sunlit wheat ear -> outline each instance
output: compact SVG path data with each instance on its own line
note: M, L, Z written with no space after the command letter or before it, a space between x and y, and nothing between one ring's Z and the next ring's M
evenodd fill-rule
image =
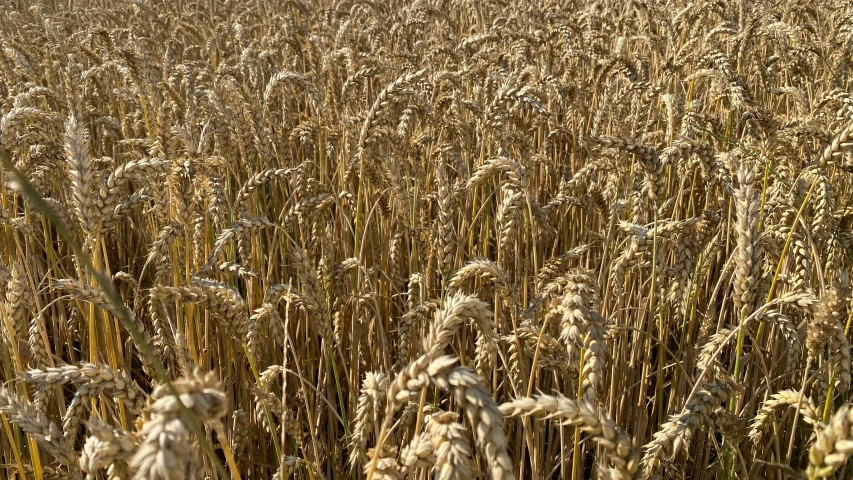
M504 174L513 185L520 186L524 185L525 173L524 168L516 162L506 157L501 156L487 159L471 176L466 183L464 189L471 189L488 179L493 175L500 174Z
M199 272L199 277L208 277L218 275L236 277L246 280L256 279L261 277L261 273L238 263L228 262L222 262L220 263L211 265ZM243 257L244 261L247 258Z
M487 462L489 473L494 480L511 480L515 478L513 464L508 451L508 444L504 431L504 424L497 406L487 391L480 385L478 377L469 369L462 367L458 367L447 371L436 372L432 377L435 385L444 390L450 391L461 405L476 434L476 441Z
M176 223L172 223L161 228L150 248L146 260L146 264L151 264L160 261L165 261L168 257L169 249L175 239L180 233L179 225Z
M47 197L44 201L56 217L60 224L67 229L74 239L79 241L80 237L80 227L74 217L74 213L64 204L58 200ZM13 228L20 230L33 225L23 224L15 224L19 220L26 220L26 218L18 218L8 221Z
M444 303L443 307L436 312L429 334L424 341L425 356L432 357L440 355L452 340L453 336L465 320L471 319L484 337L490 348L496 348L499 339L495 333L490 322L492 314L487 305L475 297L455 294Z
M653 249L655 238L647 229L628 223L621 223L620 228L631 236L628 245L614 262L611 268L611 287L615 295L620 296L624 288L623 284L626 274L629 268L646 263L646 257L649 251Z
M89 134L85 126L78 121L77 117L72 114L66 122L65 135L65 152L74 204L74 209L82 231L94 234L97 230L97 223L100 213L97 207L97 193L95 183L96 172L89 148Z
M146 181L155 181L157 175L168 171L170 164L167 160L155 158L147 158L129 162L116 168L99 188L96 204L102 224L101 228L103 233L104 228L116 215L115 210L119 204L119 195L122 189L130 180Z
M264 91L263 98L265 104L269 102L275 92L276 87L280 84L289 83L298 86L307 93L313 108L319 112L322 105L319 91L312 81L307 76L294 72L282 71L272 76L268 82Z
M4 330L4 335L9 341L10 345L17 346L21 342L25 342L27 338L27 327L30 316L36 311L35 301L26 276L26 271L21 263L16 261L12 266L9 279L5 287L5 310L6 324Z
M730 442L734 445L739 445L746 437L746 424L743 418L732 412L726 406L718 406L711 415L712 426L716 432L720 434L726 442Z
M572 362L579 362L580 350L584 347L585 337L591 324L603 325L603 320L596 310L597 295L591 272L579 270L565 276L566 284L563 295L557 310L561 316L560 323L561 332L560 337L565 344L567 351ZM602 351L601 335L597 335L598 353L603 353L607 350Z
M585 401L578 402L562 396L537 395L529 398L521 398L502 404L499 409L505 416L515 416L540 415L546 418L561 421L564 425L575 426L592 436L593 440L602 445L608 453L608 458L615 468L616 472L616 478L627 479L635 478L640 466L640 456L627 433L623 430L604 412Z
M517 238L520 226L523 220L524 195L520 189L513 185L502 188L502 200L496 215L496 219L500 227L500 234L498 244L499 250L505 252L505 255L511 256L513 247Z
M454 260L454 253L456 249L456 234L453 221L451 184L448 179L446 170L443 164L439 164L436 170L436 177L435 182L438 195L438 237L437 258L440 272L445 276L450 275Z
M489 394L479 382L479 378L472 370L462 367L454 368L455 358L429 353L436 350L430 348L427 353L411 363L395 377L388 390L388 401L385 411L384 427L390 420L402 404L431 383L443 390L451 392L456 400L461 403L476 435L476 439L488 462L492 479L514 479L512 463L507 451L508 445L504 430L503 421L497 407Z
M806 473L810 479L821 478L831 476L837 469L845 464L853 451L853 414L848 405L843 405L831 418L826 426L817 433L817 438L809 453L809 465Z
M94 398L106 398L111 397L117 400L121 400L131 414L138 415L144 403L143 395L138 386L124 374L114 373L104 369L100 376L80 385L66 408L66 413L63 417L62 428L65 435L70 438L74 438L77 434L79 424Z
M436 456L435 471L437 477L441 480L469 480L472 476L471 468L472 460L472 453L469 446L470 441L463 425L457 422L458 414L451 412L438 412L427 416L425 425L431 436Z
M478 329L476 344L476 365L478 374L485 377L494 364L498 346L499 338L495 332L489 319L492 315L480 302L471 297L464 297L457 293L445 304L445 308L437 312L435 328L431 333L435 333L437 337L426 340L430 342L435 341L440 343L445 341L439 339L442 329L453 329L455 322L466 317L473 320ZM451 284L455 284L466 275L476 275L478 271L481 276L488 277L494 275L498 282L503 274L499 269L490 262L480 262L476 261L463 268L462 273L458 272L451 280Z
M116 317L121 318L126 315L135 328L142 336L145 344L150 344L151 340L150 334L143 320L134 314L132 310L123 305L116 305L106 299L106 295L99 288L75 279L61 279L53 281L52 288L66 292L80 300L94 305L110 313ZM134 343L140 361L145 369L151 368L151 359L142 353L142 345Z
M427 432L423 432L412 439L409 444L402 448L400 452L400 456L401 470L405 473L411 472L415 469L422 468L430 468L436 463L437 459L434 450L435 448L433 443L431 434Z
M494 262L488 259L482 258L475 258L468 262L453 275L448 283L451 288L458 289L469 279L480 278L484 280L491 281L495 286L503 292L508 293L508 289L510 281L506 273Z
M659 157L655 148L643 144L634 138L614 136L607 136L589 139L593 142L601 145L605 147L626 151L634 155L641 165L644 171L646 183L644 186L644 190L652 201L657 200L662 193L664 182L663 172L664 166Z
M40 368L50 365L50 351L44 340L47 337L45 324L41 315L34 315L30 321L27 341L31 357L29 366L35 368Z
M66 365L61 367L30 370L22 373L22 377L29 383L35 384L37 389L33 399L39 404L43 403L48 388L60 386L71 383L77 385L78 389L63 421L63 428L66 433L71 432L80 420L79 415L90 399L101 395L110 396L118 400L122 400L126 408L133 414L140 412L144 404L146 395L137 384L122 371L117 371L106 365L95 365L83 362L77 365Z
M262 228L269 227L273 225L266 217L252 217L238 220L227 229L220 233L215 242L208 258L207 264L212 265L218 255L228 243L234 240L250 234Z
M541 368L559 373L573 379L572 385L577 384L577 369L571 367L565 347L557 337L551 335L547 332L532 324L525 322L518 326L517 335L502 336L501 341L506 344L510 354L509 362L512 369L519 369L517 375L521 375L520 371L525 370L521 368L519 355L522 355L516 350L520 347L522 353L532 358L538 347L539 351L538 363Z
M719 371L719 358L715 358L714 355L719 355L717 352L725 343L733 338L731 330L726 329L722 329L708 338L706 342L701 348L696 361L696 371L700 374L707 369L712 369L712 371Z
M107 468L109 477L128 473L128 463L131 459L138 446L134 435L119 428L112 427L97 418L91 418L87 424L87 429L90 435L83 445L80 460L80 467L87 475L87 479L95 479L99 470Z
M177 399L161 386L156 388L150 398L144 422L138 433L140 444L129 465L136 470L134 480L148 479L161 480L173 479L183 471L185 476L195 474L190 471L191 465L187 460L194 455L193 451L197 448L193 443L189 428L180 415L180 409ZM227 401L220 382L211 374L198 375L182 378L173 382L180 396L180 400L201 422L213 422L222 417L227 411Z
M266 303L260 307L249 317L246 342L249 353L252 357L257 357L262 340L261 336L264 326L268 327L269 331L277 340L281 340L281 336L275 332L280 332L283 322L275 305Z
M258 384L253 390L255 401L255 417L268 434L277 434L275 424L271 425L270 421L280 420L283 431L292 438L296 445L301 447L303 438L302 428L291 415L290 411L283 402L282 397L274 393L273 381L283 373L283 368L278 365L273 365L266 368L260 375Z
M810 355L816 356L819 350L836 336L837 328L843 328L843 323L847 316L846 312L851 292L847 273L843 272L841 276L823 293L820 303L809 322L806 340L806 347Z
M735 391L735 387L730 379L718 379L711 382L704 384L702 389L697 392L694 398L683 408L681 412L670 417L669 421L661 426L660 430L654 434L653 440L644 446L645 453L642 460L642 468L647 476L652 476L661 469L663 460L674 457L683 448L689 445L693 435L699 428L710 423L712 419L711 415L718 405L728 400Z
M195 279L192 285L188 285L177 287L157 286L152 289L151 295L158 300L166 300L172 302L182 302L198 304L203 308L207 309L221 322L222 326L241 342L245 338L248 331L248 317L244 300L237 291L223 284L217 282L199 279Z
M48 112L34 107L15 105L0 120L0 145L5 150L9 152L16 152L16 131L20 128L25 126L29 123L34 123L38 125L43 129L45 125L50 126L57 124L61 124L61 119L57 114Z
M378 427L378 416L384 409L385 397L389 382L387 376L381 373L367 372L363 381L353 422L352 439L350 446L350 457L349 464L351 469L355 469L360 464L366 460L365 451L368 436L374 428Z
M581 245L570 250L560 256L549 258L543 266L539 270L539 274L537 278L537 290L541 293L545 286L559 276L565 273L567 267L571 261L581 258L590 248L586 245Z
M839 392L846 392L850 389L851 373L851 344L846 334L842 323L839 322L835 325L834 334L830 341L829 345L831 369L831 373L836 381L836 387Z
M389 107L400 100L404 91L424 75L425 70L421 70L416 72L402 75L398 77L384 88L378 95L367 113L359 135L356 157L360 159L364 154L365 150L376 136L376 131L378 127L382 116Z
M592 320L588 326L586 335L583 344L583 348L585 353L581 373L582 382L581 387L581 393L584 399L589 402L594 402L597 398L603 386L604 376L606 364L608 360L609 352L606 342L606 330L603 324Z
M264 185L276 180L285 178L301 167L297 167L290 169L274 169L264 170L252 176L246 181L237 194L234 200L233 209L239 215L244 217L249 214L246 208L245 204L253 192Z
M270 391L269 387L260 382L254 391L255 403L254 409L256 419L266 433L271 435L275 430L275 425L270 421L280 420L284 414L284 407L280 398Z
M7 210L6 215L2 222L21 234L24 235L29 235L40 236L40 232L36 230L33 222L25 217L10 217ZM32 216L36 217L38 216L34 215Z
M365 468L365 475L369 475L372 468L374 471L374 478L381 480L402 480L404 477L401 466L397 460L397 453L396 448L384 448L384 452L380 453L374 448L371 449L366 453L370 460Z
M802 396L797 392L792 390L783 390L772 395L768 400L764 402L750 425L749 436L752 441L758 443L772 420L774 413L784 407L792 406L798 409L804 421L815 426L819 425L820 418L814 404L810 398Z
M832 140L830 144L825 147L819 159L820 165L825 167L835 162L836 159L841 157L840 152L842 145L848 143L851 136L853 136L853 122L841 130Z
M329 317L329 309L324 289L317 272L310 260L306 251L295 247L292 251L293 262L300 280L305 299L313 325L319 335L331 346L334 339L334 334Z
M758 228L760 200L753 185L755 178L755 172L744 164L738 172L738 188L733 191L737 215L735 226L737 234L737 247L735 259L735 272L733 302L741 318L745 317L755 295L755 291L760 274L761 264L760 232Z
M37 410L31 405L4 387L0 387L0 413L6 415L10 422L29 434L47 452L62 464L70 467L73 471L77 469L76 456L71 441L63 435L59 427L48 419L42 412Z
M153 289L147 294L146 308L155 332L155 334L152 339L153 344L163 356L164 363L172 360L175 353L175 341L172 324L170 325L168 317L161 301L156 298Z

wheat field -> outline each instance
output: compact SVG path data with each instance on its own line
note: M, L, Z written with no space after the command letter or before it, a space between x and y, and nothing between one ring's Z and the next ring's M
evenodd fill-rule
M850 479L853 475L853 418L851 382L853 203L853 4L845 2L630 0L563 1L377 0L0 0L0 332L0 477L21 480L355 479L359 480L670 479Z

